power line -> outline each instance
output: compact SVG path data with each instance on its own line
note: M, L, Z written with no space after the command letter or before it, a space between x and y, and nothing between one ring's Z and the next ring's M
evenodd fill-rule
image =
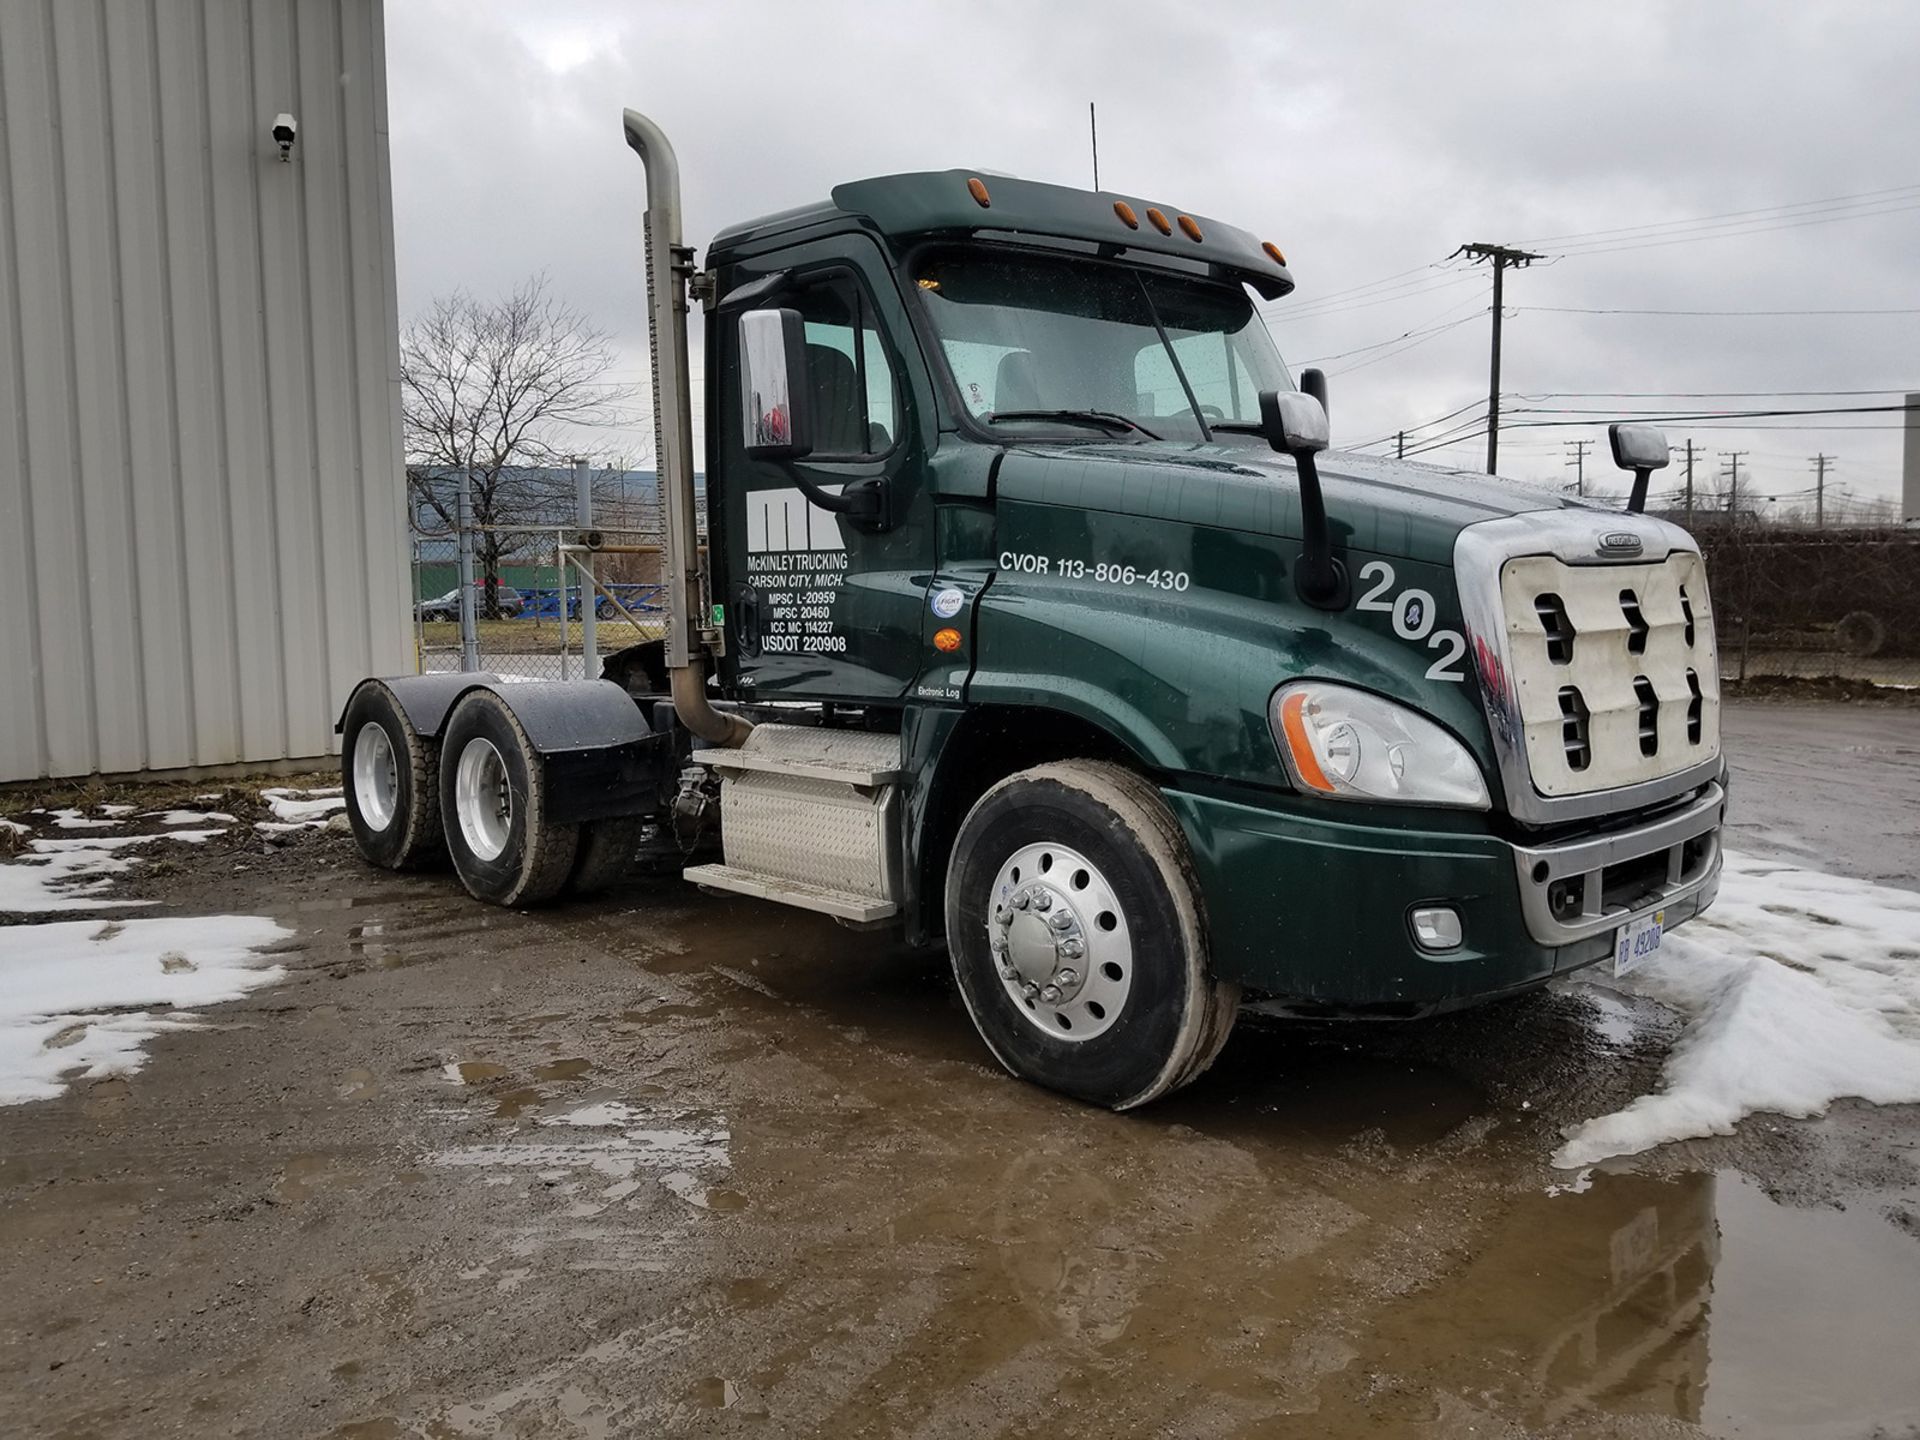
M1744 392L1543 392L1537 393L1509 392L1509 398L1533 402L1557 398L1646 398L1669 399L1818 397L1826 398L1889 395L1905 395L1913 386L1873 390L1787 390Z
M1588 242L1608 238L1637 236L1659 231L1754 220L1758 218L1778 218L1789 213L1814 211L1827 207L1843 208L1860 205L1882 203L1920 191L1920 184L1910 183L1884 189L1798 202L1785 202L1744 210L1584 232L1575 232L1539 237L1523 242L1530 245L1553 245L1566 248L1562 242Z
M1424 331L1414 332L1416 337L1404 343L1383 342L1389 344L1397 344L1397 348L1386 351L1373 357L1328 373L1329 377L1347 375L1403 353L1426 343L1444 333L1478 318L1481 310L1474 313Z
M1920 308L1800 309L1732 309L1704 310L1564 307L1558 306L1523 306L1514 308L1516 312L1683 317L1736 317L1740 318L1806 316L1894 316L1920 314Z
M1382 341L1356 347L1350 350L1299 361L1299 365L1316 365L1383 348L1417 336L1434 335L1478 317L1480 312L1477 308L1474 313L1440 324L1423 329L1419 328L1411 329ZM1451 307L1447 313L1459 307Z
M1890 206L1883 209L1786 221L1782 223L1758 225L1742 229L1720 230L1695 234L1680 234L1671 238L1646 240L1641 242L1566 248L1561 257L1576 257L1663 247L1715 239L1736 238L1775 231L1863 218L1868 218L1920 209L1920 196L1911 203Z

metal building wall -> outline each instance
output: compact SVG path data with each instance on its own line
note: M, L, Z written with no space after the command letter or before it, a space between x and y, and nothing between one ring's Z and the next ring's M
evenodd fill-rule
M318 756L333 747L332 718L356 677L410 668L396 314L381 0L0 0L0 780ZM278 111L296 115L299 139L285 164L269 132Z

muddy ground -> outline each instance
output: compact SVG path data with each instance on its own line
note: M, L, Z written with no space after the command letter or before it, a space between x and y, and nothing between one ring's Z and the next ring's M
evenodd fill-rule
M1621 1048L1580 986L1422 1025L1359 1029L1244 1019L1215 1070L1172 1100L1124 1117L1067 1104L1000 1074L970 1029L938 954L916 954L808 915L643 880L596 902L525 915L478 908L446 877L396 877L361 867L345 837L311 831L272 848L255 839L185 848L123 888L163 896L176 913L268 913L295 927L285 983L208 1013L213 1028L159 1039L138 1075L79 1084L62 1099L0 1109L0 1431L9 1436L1672 1436L1920 1435L1920 1112L1844 1104L1820 1122L1754 1117L1735 1136L1610 1163L1575 1189L1546 1163L1562 1128L1650 1088L1675 1025L1656 1014ZM1912 888L1920 871L1920 711L1764 705L1729 714L1740 846Z

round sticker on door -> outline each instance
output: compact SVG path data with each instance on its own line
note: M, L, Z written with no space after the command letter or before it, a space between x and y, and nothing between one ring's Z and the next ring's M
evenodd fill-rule
M937 592L930 600L930 607L934 615L943 619L953 618L959 612L966 601L963 592L956 588L948 587Z

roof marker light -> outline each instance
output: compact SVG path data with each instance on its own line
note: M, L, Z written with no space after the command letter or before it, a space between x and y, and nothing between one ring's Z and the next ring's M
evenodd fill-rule
M1183 214L1178 217L1178 224L1182 232L1192 241L1199 242L1203 239L1202 233L1196 222L1190 217Z
M1284 267L1287 263L1283 254L1272 242L1263 242L1262 248L1265 252L1275 263Z
M1171 225L1164 213L1156 208L1149 208L1147 212L1147 218L1162 235L1169 235L1173 232Z
M1123 201L1116 201L1113 206L1114 212L1119 219L1130 229L1139 229L1138 217L1130 205Z
M973 199L984 208L990 207L991 202L989 193L983 181L977 177L971 177L967 182L967 187Z

